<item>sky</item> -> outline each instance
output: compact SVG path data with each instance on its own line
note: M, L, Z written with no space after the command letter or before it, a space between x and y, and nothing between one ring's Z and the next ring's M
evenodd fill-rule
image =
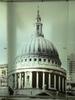
M6 3L4 3L0 2L0 64L6 64L7 62L7 48L6 50L7 46L7 7Z
M10 63L13 59L14 61L14 55L13 51L17 51L15 53L16 56L22 53L24 46L25 48L25 43L29 41L27 40L30 39L35 33L35 27L36 19L37 7L39 4L40 15L42 19L43 27L43 33L46 39L52 42L57 49L59 53L60 58L62 62L62 66L65 68L67 68L67 55L71 55L69 54L74 53L75 49L75 15L74 11L75 7L75 2L73 1L68 2L64 1L60 1L62 2L45 2L41 3L37 2L33 3L34 2L28 3L13 3L12 5L12 3L7 6L7 3L4 3L0 2L0 63L6 63L8 62L7 57L7 55L10 55ZM10 50L10 53L7 52L8 49L7 46ZM6 38L8 37L9 39ZM8 41L10 42L9 44ZM9 47L7 44L8 43ZM3 49L6 48L7 48L7 49Z

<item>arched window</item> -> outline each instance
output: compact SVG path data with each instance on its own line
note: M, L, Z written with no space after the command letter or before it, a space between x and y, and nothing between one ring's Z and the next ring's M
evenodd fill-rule
M34 62L35 61L38 59L34 58Z
M52 65L54 62L54 60L52 60Z
M24 60L27 61L27 59Z
M37 31L39 31L39 25L37 25Z
M28 74L26 78L27 83L28 87L30 83L29 84L30 76Z
M39 58L39 61L41 61L41 58Z
M6 75L6 70L2 70L2 75Z
M48 59L48 62L50 62L50 59Z
M31 61L31 58L28 60Z
M44 59L44 62L46 62L46 59Z
M55 64L57 64L57 61L55 61Z

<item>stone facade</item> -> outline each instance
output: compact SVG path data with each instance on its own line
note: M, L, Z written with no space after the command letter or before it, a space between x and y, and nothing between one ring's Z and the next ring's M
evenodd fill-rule
M7 81L7 64L3 64L1 65L0 66L0 96L8 96L8 92Z

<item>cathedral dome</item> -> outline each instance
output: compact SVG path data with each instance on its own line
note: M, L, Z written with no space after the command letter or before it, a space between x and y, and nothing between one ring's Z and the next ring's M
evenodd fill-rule
M47 58L49 58L54 61L58 63L60 65L61 65L61 61L60 61L58 53L56 49L52 43L48 40L45 39L43 34L42 31L42 27L41 18L39 14L39 12L38 10L37 17L36 28L36 32L33 38L32 38L26 43L25 48L23 51L23 55L34 56L38 56L39 58L39 56Z
M45 37L40 36L36 36L34 37L27 42L24 50L23 51L24 56L25 55L32 56L36 56L40 57L41 55L41 57L50 58L51 60L55 60L55 62L59 63L60 66L61 64L61 62L59 58L59 55L56 49L52 43L44 38Z
M54 94L57 95L57 91L58 91L60 96L60 93L65 93L65 88L66 76L66 72L61 66L61 62L59 58L59 55L56 49L52 43L48 40L46 40L42 31L42 27L41 18L39 14L39 9L37 13L36 31L36 32L33 37L30 38L24 47L23 51L22 51L21 55L17 56L15 62L14 66L12 67L8 73L8 82L11 89L13 89L15 97L16 95L20 95L25 96L23 95L31 96L31 95L35 97L37 94L38 96L44 92L45 94L47 90L48 95L52 97L53 93ZM52 94L50 94L51 92Z
M45 39L45 38L41 36L38 36L34 37L27 42L25 48L24 53L30 55L39 55L48 57L57 58L58 57L58 53L56 49L51 42Z

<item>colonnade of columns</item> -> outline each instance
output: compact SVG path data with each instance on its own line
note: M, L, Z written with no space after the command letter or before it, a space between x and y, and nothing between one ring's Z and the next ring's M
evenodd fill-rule
M22 73L17 73L13 74L13 83L14 81L13 85L14 84L13 88L15 89L28 88L33 88L33 84L35 84L35 88L39 88L39 76L40 78L39 74L40 72L36 72L35 71L36 74L35 79L36 77L36 82L35 83L31 82L34 80L33 77L30 77L34 75L31 75L35 73L33 72L30 73L32 74L28 74L25 72L20 72ZM49 73L45 72L41 72L43 74L42 75L41 78L42 76L42 89L52 89L57 90L56 83L57 85L57 80L58 82L58 91L62 91L60 90L65 91L65 77L61 77L59 74L58 79L59 80L56 79L57 75L55 74L53 74L53 77L51 77L51 73L47 72ZM53 78L52 80L54 81L52 83L54 84L52 86L54 87L51 87L51 78ZM45 82L46 78L46 73L48 76L47 81L48 83ZM49 88L46 88L46 84L47 86ZM62 81L62 85L61 83Z
M26 87L25 86L25 73L24 72L22 73L16 73L12 75L13 77L13 86L11 86L15 89L17 89L18 87L18 89Z

